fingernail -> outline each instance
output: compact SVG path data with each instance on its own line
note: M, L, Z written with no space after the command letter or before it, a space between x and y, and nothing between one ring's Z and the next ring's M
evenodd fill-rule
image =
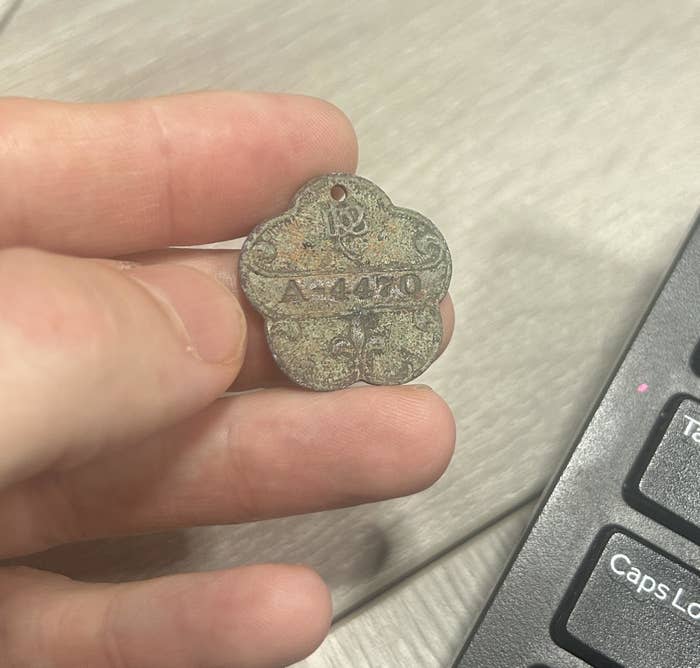
M426 391L433 391L433 389L430 385L424 384L410 384L406 386L412 388L419 390Z
M124 272L137 281L149 291L166 310L184 335L187 349L205 362L223 364L233 361L240 355L245 342L245 318L239 303L233 294L214 279L192 268L178 265L143 265Z

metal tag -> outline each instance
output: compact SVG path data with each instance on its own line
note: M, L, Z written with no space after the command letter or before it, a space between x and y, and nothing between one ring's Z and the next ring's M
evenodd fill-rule
M329 174L310 181L297 193L288 212L258 225L244 242L239 263L240 283L249 301L265 318L267 339L274 358L285 374L297 384L316 390L335 390L362 380L372 384L385 385L405 383L422 373L435 359L443 332L438 303L447 293L451 275L451 258L444 238L430 220L413 211L393 206L387 195L369 180L350 174Z

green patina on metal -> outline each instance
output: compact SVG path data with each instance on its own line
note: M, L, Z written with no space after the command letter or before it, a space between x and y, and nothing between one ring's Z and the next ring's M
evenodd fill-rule
M443 332L439 303L447 293L451 276L451 259L445 240L435 225L421 214L394 206L386 194L369 180L350 174L329 174L310 181L296 195L288 212L258 225L244 243L239 262L240 283L250 303L265 317L267 341L278 365L289 378L301 386L321 391L343 388L361 380L378 385L404 384L422 373L436 358Z

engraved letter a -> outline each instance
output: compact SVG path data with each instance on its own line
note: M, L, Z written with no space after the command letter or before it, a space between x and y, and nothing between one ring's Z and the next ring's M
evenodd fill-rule
M283 295L281 299L282 302L292 302L305 301L305 298L299 286L295 280L289 280Z

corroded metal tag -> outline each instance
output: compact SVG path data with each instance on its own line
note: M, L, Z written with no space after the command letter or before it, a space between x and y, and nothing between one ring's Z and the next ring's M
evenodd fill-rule
M393 206L387 195L370 181L350 174L330 174L308 182L296 195L288 212L258 225L244 243L239 262L240 283L251 304L265 317L267 338L276 362L287 376L300 385L317 390L332 390L348 386L359 380L382 385L405 383L419 375L435 360L443 331L438 303L446 295L451 277L451 258L444 238L430 220L415 212Z

